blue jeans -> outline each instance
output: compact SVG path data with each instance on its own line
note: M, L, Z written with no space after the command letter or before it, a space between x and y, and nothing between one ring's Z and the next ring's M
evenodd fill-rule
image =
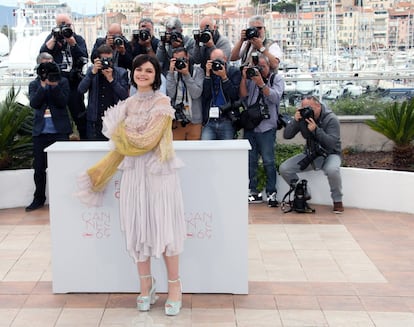
M307 156L304 154L298 154L288 159L281 164L279 168L279 171L284 180L289 184L292 179L299 179L297 173L300 172L309 171L314 169L317 170L322 170L327 177L330 188L331 193L331 197L334 202L342 202L342 187L341 176L340 171L341 159L340 155L335 154L331 154L326 158L321 157L317 157L314 161L314 165L311 164L305 169L301 171L298 162Z
M210 118L207 124L203 126L201 138L203 140L224 140L233 139L235 134L235 130L230 120L225 118L212 119Z
M276 180L277 176L275 162L275 151L276 133L276 129L272 129L262 133L245 130L244 133L244 138L249 141L252 148L249 152L249 185L250 193L259 193L257 189L258 181L257 175L259 154L261 156L266 177L266 190L267 194L271 194L276 191Z

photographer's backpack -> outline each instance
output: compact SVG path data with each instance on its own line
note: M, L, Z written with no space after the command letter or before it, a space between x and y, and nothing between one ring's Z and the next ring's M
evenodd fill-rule
M307 203L307 202L311 197L307 187L307 180L304 179L300 180L292 180L290 183L290 188L283 198L281 205L281 210L286 213L293 211L300 213L314 213L316 209L312 209Z

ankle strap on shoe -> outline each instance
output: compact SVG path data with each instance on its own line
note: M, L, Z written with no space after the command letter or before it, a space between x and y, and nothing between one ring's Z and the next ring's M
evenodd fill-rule
M170 283L173 283L180 282L180 278L175 279L177 280L169 280L168 278L168 282Z
M152 278L152 275L143 275L139 277L141 278L139 279L148 278Z

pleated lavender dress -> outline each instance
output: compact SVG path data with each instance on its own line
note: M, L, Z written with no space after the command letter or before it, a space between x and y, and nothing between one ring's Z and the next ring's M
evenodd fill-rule
M164 162L160 161L159 151L157 147L141 156L126 156L118 168L122 170L122 175L120 187L120 217L121 229L125 234L127 250L135 261L144 261L150 257L160 258L164 252L168 256L179 255L183 250L183 244L186 237L186 226L184 216L184 207L180 182L177 170L184 165L174 154L172 159ZM125 127L134 129L139 133L143 133L150 128L155 117L162 115L174 116L174 111L170 104L170 99L158 91L152 92L138 92L133 96L113 107L108 109L103 119L103 133L110 139L114 130L121 121L125 121Z

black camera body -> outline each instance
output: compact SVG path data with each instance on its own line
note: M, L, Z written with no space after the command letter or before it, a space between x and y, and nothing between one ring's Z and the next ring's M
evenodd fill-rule
M225 65L225 64L222 60L218 59L216 59L212 61L212 70L214 71L218 71L223 70L223 69Z
M299 110L301 117L302 120L305 120L310 118L314 119L314 112L312 108L308 106L300 109Z
M61 73L59 67L56 63L52 62L48 62L44 63L40 63L37 68L36 71L37 75L39 76L42 81L48 80L51 82L56 82L60 81L61 77Z
M187 59L185 58L177 58L175 62L175 67L177 70L181 70L185 68L187 64Z
M317 157L321 156L325 158L329 155L328 151L324 148L317 142L313 141L309 146L309 141L308 144L306 151L306 157L299 161L298 164L300 168L300 170L305 170Z
M246 37L245 38L246 40L250 40L256 37L258 38L260 35L259 30L255 27L250 27L246 29L245 33Z
M112 68L112 58L105 58L101 57L100 59L102 67L101 69L103 70L105 69Z
M138 32L138 38L142 41L146 41L150 39L151 37L151 33L149 29L145 28L144 29L140 29Z
M240 117L240 113L245 109L241 100L237 100L239 101L232 102L228 102L225 104L221 106L219 106L219 109L222 115L227 117L232 123L234 125L236 125Z
M248 67L246 71L246 77L249 79L253 78L251 77L257 76L259 75L261 70L260 67L256 66L251 66L253 67Z
M180 122L182 127L186 127L187 124L191 123L191 122L188 118L185 113L185 109L186 110L183 103L179 103L173 106L173 107L175 110L175 120L179 121Z
M113 36L113 44L116 46L120 46L124 45L124 39L121 34L120 36L119 34Z
M69 38L73 36L73 32L72 28L64 23L59 26L54 27L52 30L52 34L54 38L58 41L63 41L65 37L66 38Z
M170 44L179 40L183 40L183 35L179 32L175 30L171 31L173 32L163 32L165 33L160 35L160 40L165 44Z

